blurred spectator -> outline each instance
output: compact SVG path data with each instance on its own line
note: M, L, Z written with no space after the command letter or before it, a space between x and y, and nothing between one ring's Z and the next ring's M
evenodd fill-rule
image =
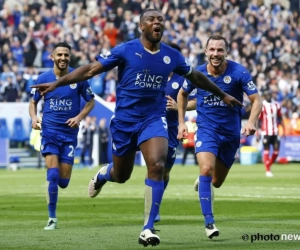
M109 134L109 130L106 123L106 119L105 118L101 118L99 122L99 128L98 126L99 132L99 147L100 147L99 151L100 153L99 158L100 160L100 164L103 164L108 163L108 150Z
M4 87L3 96L3 101L6 102L15 102L19 101L20 93L21 95L20 91L19 86L16 84L11 76L8 76L6 80L6 82L4 82L3 89Z
M300 71L300 19L299 0L284 0L280 1L260 0L189 0L185 1L171 0L69 0L36 0L16 1L17 5L13 5L7 1L0 0L0 69L2 82L9 74L15 79L17 74L27 72L27 67L35 66L39 68L39 73L52 66L51 53L51 48L54 44L65 40L73 47L70 66L75 68L93 60L98 53L105 53L121 42L130 40L140 36L139 27L139 15L147 8L159 8L165 16L165 29L163 41L176 43L180 45L185 58L192 66L205 63L205 47L207 39L211 34L221 34L231 41L229 58L243 64L250 72L260 91L267 89L277 92L276 100L280 102L289 103L282 98L292 100L292 108L298 112L298 106L294 101L299 87ZM118 78L115 69L106 74L100 84L102 76L94 81L98 89L97 94L105 98L112 95L116 88ZM31 80L26 76L27 85L31 86ZM17 64L18 68L17 72L11 68ZM28 92L28 88L21 88L22 92ZM287 117L291 118L291 112L286 112Z
M91 116L87 116L84 121L83 130L82 128L83 140L83 146L81 154L81 164L85 165L92 166L93 162L92 156L93 146L93 136L96 129L96 125L94 120ZM88 163L86 163L85 158L87 152L88 154Z

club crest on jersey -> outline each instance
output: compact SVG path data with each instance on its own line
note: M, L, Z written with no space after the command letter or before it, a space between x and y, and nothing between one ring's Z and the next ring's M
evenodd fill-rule
M231 77L229 76L225 76L224 79L223 79L226 84L229 84L231 81Z
M172 88L174 89L178 89L179 87L179 83L175 82L172 83Z
M247 83L247 86L249 90L255 90L256 88L255 83L254 85L253 81L251 81Z
M202 141L197 141L196 146L197 147L201 147L202 143Z
M76 89L77 85L76 83L72 84L70 86L71 89Z
M165 64L170 64L171 60L170 57L166 56L165 57L164 55L163 60Z

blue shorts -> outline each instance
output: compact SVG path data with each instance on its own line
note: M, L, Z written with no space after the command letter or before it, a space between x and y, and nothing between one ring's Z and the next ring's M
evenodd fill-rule
M44 133L41 140L41 153L45 158L45 156L50 154L57 155L58 157L59 163L64 163L72 165L74 164L74 157L75 149L77 146L77 136L75 137L69 137L64 135L54 134L50 133L45 135L45 133Z
M197 139L195 145L195 153L204 152L208 152L212 153L219 159L224 163L227 168L231 168L235 160L237 151L238 151L240 144L240 136L226 136L207 129L198 128L197 133Z
M162 117L148 120L141 122L134 123L122 121L114 117L111 121L110 126L110 130L112 137L112 153L117 156L124 156L130 152L134 152L139 150L139 145L143 142L152 138L159 137L164 137L168 139L168 130L167 123L165 117Z
M169 169L173 167L176 157L177 151L177 147L174 148L169 146L168 148L168 152L167 159L165 164L165 168L168 168Z

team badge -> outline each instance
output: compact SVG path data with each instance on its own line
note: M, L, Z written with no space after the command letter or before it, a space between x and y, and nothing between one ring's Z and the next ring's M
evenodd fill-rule
M201 141L197 141L196 146L197 147L201 147L202 143Z
M41 146L41 151L45 150L44 149L44 146L42 144Z
M223 79L226 84L229 84L231 81L231 77L229 76L225 76L224 79Z
M247 86L249 90L255 90L256 88L255 83L254 85L253 81L251 81L247 83Z
M178 89L179 87L179 83L175 82L172 83L172 88L174 89Z
M171 60L170 58L171 57L165 56L164 55L163 60L165 63L166 64L170 64Z
M70 86L71 89L76 89L77 85L76 83L72 84Z

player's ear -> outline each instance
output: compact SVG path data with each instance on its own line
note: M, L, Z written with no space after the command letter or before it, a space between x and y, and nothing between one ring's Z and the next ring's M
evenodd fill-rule
M54 57L52 53L51 56L52 61L54 61Z
M141 22L140 21L139 26L140 30L143 31L144 31L144 28Z

